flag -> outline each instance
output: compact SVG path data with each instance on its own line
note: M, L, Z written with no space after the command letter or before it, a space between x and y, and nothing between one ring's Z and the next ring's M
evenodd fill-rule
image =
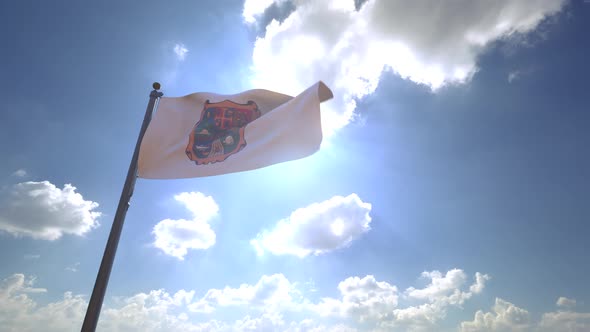
M319 149L322 138L320 103L333 97L332 92L323 82L318 82L297 96L293 97L268 90L256 89L232 95L221 95L213 93L195 93L183 97L161 98L156 111L146 131L141 144L138 163L138 176L144 178L162 179L210 176L256 169L283 162L302 158L311 155Z

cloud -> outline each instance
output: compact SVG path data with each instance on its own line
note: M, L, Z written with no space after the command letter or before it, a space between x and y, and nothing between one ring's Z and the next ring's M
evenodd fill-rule
M494 41L528 33L534 30L543 19L560 11L566 0L496 1L472 1L468 0L448 2L388 0L368 0L359 8L354 0L328 0L324 1L299 0L291 2L296 6L283 21L272 20L266 27L264 36L256 40L253 52L251 82L253 86L295 95L320 79L333 89L335 99L323 105L322 125L327 136L349 123L354 117L356 100L374 92L384 71L390 71L402 77L435 90L445 85L468 82L477 70L477 58ZM267 18L262 15L273 3L282 3L284 0L268 1L245 1L243 15L245 22L251 25Z
M20 169L16 170L16 171L12 173L12 176L19 177L25 177L27 174L26 170L22 169Z
M531 74L539 69L535 66L530 65L523 68L513 70L508 73L508 82L511 83L515 82L516 80L520 80L524 77Z
M66 267L65 270L71 272L77 272L80 265L80 262L77 262L73 264Z
M273 20L281 22L285 19L296 9L296 5L293 1L287 0L245 0L242 15L244 20L250 28L254 28L257 33L262 33L262 36L267 25Z
M166 219L161 221L154 227L153 232L155 236L154 245L165 253L178 259L183 260L189 249L206 249L214 245L216 236L208 223L198 220L188 220L180 219L178 220Z
M481 282L488 279L485 274L477 273L470 287L465 273L458 268L443 273L432 271L421 274L430 281L424 288L409 287L403 292L399 292L397 286L385 281L379 281L373 276L347 278L338 284L339 297L335 298L325 297L316 302L312 301L297 289L297 283L290 281L282 274L264 275L255 283L209 290L201 297L196 297L196 291L181 289L173 293L163 289L140 292L131 296L117 297L104 306L97 330L114 331L219 331L223 332L252 331L322 332L327 331L349 332L360 330L383 331L440 331L451 326L445 319L450 308L461 310L464 302L474 294L473 289L483 290L484 286ZM0 331L59 331L79 329L88 303L85 297L66 292L61 299L44 304L35 302L36 294L48 292L45 288L35 288L35 279L21 274L15 274L0 282ZM561 310L543 313L538 321L532 321L530 312L498 297L490 312L476 311L473 321L460 322L456 329L464 332L553 331L587 331L590 327L590 313ZM236 313L240 311L242 318L228 320L227 312L218 309L229 308ZM302 320L290 320L285 317L307 317ZM212 310L193 310L208 307Z
M377 281L371 274L363 278L355 277L350 277L339 283L338 287L341 297L340 299L324 298L319 304L315 306L316 310L323 315L336 315L344 317L350 316L358 318L363 321L370 319L380 320L393 311L398 305L398 296L397 287L386 282Z
M242 15L246 23L256 23L256 17L261 15L269 7L276 1L274 0L245 0L244 3Z
M66 292L61 300L51 302L45 305L39 305L29 296L34 291L45 291L45 289L37 289L31 288L32 281L26 281L25 276L21 274L15 274L0 283L0 330L5 331L71 331L79 329L85 313L88 303L82 296ZM169 309L182 302L183 295L186 299L186 292L180 291L171 296L162 291L153 291L147 294L140 293L123 300L123 304L116 309L105 307L102 312L98 330L111 331L191 331L190 329L184 329L185 325L182 320L168 313Z
M252 331L318 332L322 331L351 332L356 330L341 324L324 325L309 319L287 322L281 313L264 311L260 313L249 314L232 322L213 319L200 323L187 314L187 309L193 300L195 291L180 290L173 294L160 289L125 297L118 297L112 305L104 305L97 330L103 331L148 332L181 331L210 331L229 332ZM83 297L66 291L62 299L43 305L38 304L29 295L46 289L31 289L32 280L27 281L23 274L16 274L3 281L0 285L0 331L69 331L79 329L88 303ZM272 286L287 280L281 275L262 277L256 286L254 294L248 301L241 302L247 309L250 302L255 303L259 300L263 303L275 305L279 303L278 297L273 300L273 294L278 294Z
M40 255L38 254L26 254L22 257L24 257L24 259L29 260L39 259L40 257Z
M269 276L265 275L254 285L243 284L236 288L226 287L222 289L210 289L200 300L196 301L189 306L189 309L194 312L210 313L214 311L219 307L236 306L254 306L272 308L276 308L282 306L292 306L294 300L298 293L295 289L294 285L283 274L275 274Z
M470 286L470 292L477 294L481 293L484 287L485 287L485 283L491 279L492 278L488 275L477 272L475 276L476 280L474 284Z
M387 329L415 330L436 329L436 323L443 320L446 316L449 307L459 307L463 305L466 300L470 299L473 295L481 293L485 287L485 283L491 278L487 275L476 272L474 283L469 286L468 291L464 289L468 279L464 271L460 269L451 269L443 275L440 271L422 272L422 278L430 279L430 283L426 287L419 289L412 287L407 288L404 294L404 299L408 301L420 300L425 302L403 308L395 308L387 320L383 320L380 325Z
M162 220L155 225L152 232L155 236L154 245L168 255L183 260L189 249L206 249L214 245L216 240L216 236L209 223L212 219L218 215L219 209L217 204L211 196L206 196L199 192L184 192L174 196L175 200L181 203L192 213L193 217L191 220L181 219L176 220L172 219L168 219Z
M590 331L590 312L585 313L569 311L559 311L555 312L544 313L539 324L539 330L548 332L559 331L574 331L578 332L586 331Z
M184 61L186 57L186 56L189 51L184 44L180 43L176 43L178 44L175 44L173 50L176 55L178 60L180 61Z
M349 245L354 240L370 230L371 218L369 214L372 208L370 203L364 202L354 193L346 197L335 196L325 201L313 204L295 211L287 218L281 220L270 230L265 230L261 232L250 242L261 256L266 250L275 255L295 255L301 258L311 254L317 255L324 254Z
M355 332L359 330L342 324L333 324L329 325L319 324L311 319L305 319L299 322L292 321L290 324L286 322L282 315L273 313L265 313L257 317L253 317L247 316L244 318L235 322L228 331L272 331L295 332Z
M188 48L182 43L171 41L164 41L160 46L162 63L158 64L159 72L156 74L160 77L160 81L164 87L170 88L177 84L178 76L182 69L183 63L189 52Z
M461 323L461 332L496 331L523 331L528 330L531 326L529 311L518 307L511 303L498 298L496 298L492 311L485 313L481 310L477 311L473 321Z
M16 294L29 293L43 293L47 291L46 289L42 288L36 288L32 287L37 279L33 277L26 278L23 274L15 274L3 280L0 284L0 299L5 300Z
M322 298L318 304L310 304L309 308L323 316L336 316L356 320L369 326L373 326L385 331L402 331L425 330L437 331L440 327L439 323L444 319L449 308L454 307L458 308L475 294L481 293L485 286L485 281L489 280L489 276L476 272L474 283L467 288L467 275L461 269L453 269L443 274L438 271L426 272L422 273L423 278L430 279L430 283L425 288L419 289L410 286L402 293L398 292L398 287L384 281L377 281L374 276L354 277L347 278L337 286L340 293L340 298ZM412 305L400 306L401 301Z
M118 297L103 307L98 329L108 331L270 331L310 332L331 331L347 332L361 330L410 331L414 326L407 320L397 322L396 310L409 310L420 311L424 304L400 307L398 287L385 281L379 281L372 276L346 278L338 284L339 298L323 298L315 303L299 290L296 283L288 280L283 274L264 275L254 284L243 283L237 287L211 288L201 297L196 297L196 291L181 289L174 293L161 289L138 293L130 296ZM41 305L34 300L35 293L47 291L41 288L33 288L34 279L28 278L21 274L15 274L0 283L0 330L14 331L29 330L58 331L78 329L88 303L84 297L66 292L62 299ZM436 309L445 312L454 302L450 299L452 295L428 291L437 300L422 299L428 303L442 302ZM454 276L462 270L453 270L439 276L434 271L426 274L431 279L431 285L437 284L439 279L458 280ZM435 318L426 325L432 331L440 330L441 319ZM450 281L443 284L457 286L451 293L464 292L465 285ZM228 311L219 310L231 307L231 312L241 313L243 318L228 320ZM290 320L284 317L306 317L302 320ZM405 294L417 289L410 287ZM205 316L207 321L198 321ZM445 316L439 313L437 317Z
M213 218L217 216L219 212L219 208L217 204L214 199L210 196L206 196L202 193L198 192L184 192L174 196L175 200L182 203L192 214L194 219L209 221Z
M215 331L215 329L199 329L202 325L196 325L187 321L188 317L182 310L178 314L175 310L184 308L191 300L195 291L188 292L184 290L180 290L174 294L170 294L163 290L153 290L147 293L139 293L130 297L121 299L119 305L104 309L99 324L99 330L110 331Z
M29 319L28 312L34 310L36 306L35 302L29 298L27 294L45 292L48 290L41 288L33 288L34 278L27 278L22 274L15 274L0 281L0 330L5 331L18 331L18 327L22 321Z
M564 297L559 297L556 303L557 306L560 307L567 308L571 308L576 306L576 301L577 300Z
M437 301L438 299L452 295L455 296L454 301L458 302L462 301L460 297L461 293L456 293L456 290L466 283L467 277L465 273L459 269L452 269L443 276L441 272L437 271L427 272L423 272L421 276L426 279L430 279L430 283L425 288L417 289L411 287L406 290L406 295L410 298L422 300L427 300L431 302ZM476 294L481 292L485 286L485 284L490 278L489 276L478 272L475 276L475 283L471 285L468 292L463 294L462 296L471 296L470 294L474 293Z
M477 311L473 321L468 321L460 323L460 328L462 332L493 332L524 331L555 332L553 331L586 331L590 330L590 313L577 312L565 310L543 313L539 322L533 322L530 313L525 309L518 307L511 303L496 297L495 303L490 312ZM574 301L561 296L559 299L569 303ZM558 300L558 306L562 307Z
M511 83L517 79L520 78L521 74L522 73L518 70L514 70L516 71L511 71L508 76L508 82Z
M98 219L102 213L94 211L100 204L84 199L82 195L76 192L76 188L70 184L65 184L62 190L46 180L42 182L25 182L16 184L0 191L0 230L7 232L15 236L27 236L35 239L52 240L60 239L63 234L83 235L99 225Z

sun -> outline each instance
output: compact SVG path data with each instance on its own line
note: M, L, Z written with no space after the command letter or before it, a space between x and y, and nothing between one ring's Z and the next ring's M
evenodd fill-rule
M342 219L338 218L330 225L331 230L334 235L339 237L342 236L342 235L344 231L344 223Z

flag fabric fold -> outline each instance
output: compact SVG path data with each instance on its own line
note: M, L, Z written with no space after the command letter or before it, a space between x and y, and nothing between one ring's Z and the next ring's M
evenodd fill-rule
M138 177L158 179L183 178L210 176L256 169L287 161L298 159L311 155L319 149L322 138L320 103L333 97L331 90L322 82L318 82L297 96L293 97L268 90L256 89L232 95L221 95L213 93L196 93L181 97L164 97L160 99L157 110L145 133L141 144L138 165Z

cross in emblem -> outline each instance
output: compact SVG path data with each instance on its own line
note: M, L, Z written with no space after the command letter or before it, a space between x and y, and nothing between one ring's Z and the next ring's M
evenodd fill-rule
M220 124L219 122L220 129L227 129L231 127L233 122L233 115L234 111L230 109L223 109L217 114L219 115L218 120L219 118Z

